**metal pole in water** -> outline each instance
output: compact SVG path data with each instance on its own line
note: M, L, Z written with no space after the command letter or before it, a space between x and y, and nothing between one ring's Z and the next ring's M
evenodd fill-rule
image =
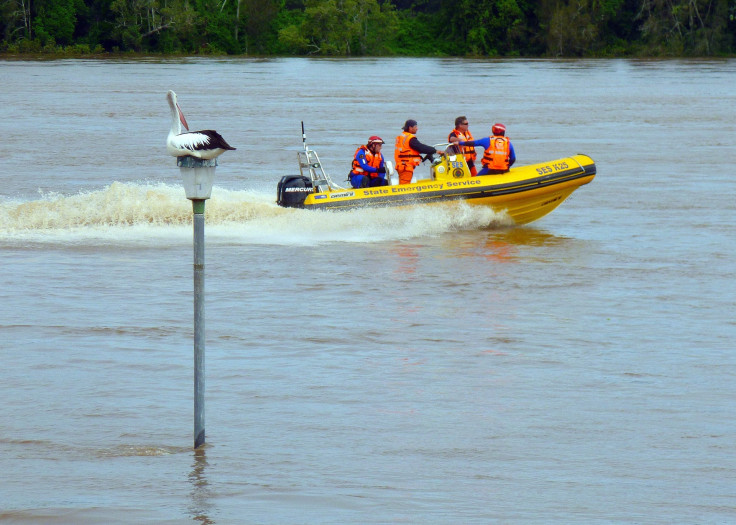
M204 403L205 383L205 316L204 293L205 266L204 251L204 221L205 199L193 199L194 225L194 262L193 267L194 289L194 449L205 443L205 407Z
M180 168L187 198L192 201L193 213L193 238L194 254L193 269L194 291L194 449L198 448L205 443L205 404L204 400L205 386L205 291L204 284L205 256L204 223L205 201L210 198L214 175L217 164L216 159L206 160L186 156L177 158L177 164Z

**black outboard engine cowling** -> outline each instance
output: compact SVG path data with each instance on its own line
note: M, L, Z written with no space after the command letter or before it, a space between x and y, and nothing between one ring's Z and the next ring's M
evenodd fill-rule
M277 191L277 204L282 207L299 208L303 208L307 196L314 192L312 182L309 178L299 175L290 175L282 177L278 184Z

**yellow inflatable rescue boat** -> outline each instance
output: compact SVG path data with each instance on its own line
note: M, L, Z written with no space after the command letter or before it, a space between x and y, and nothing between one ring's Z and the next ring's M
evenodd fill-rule
M452 146L447 145L446 155L433 160L428 178L417 180L411 184L399 185L391 163L387 161L387 179L392 182L387 186L355 189L351 187L343 188L334 183L325 172L316 152L307 148L305 143L304 151L298 153L301 175L284 176L278 184L277 203L282 206L307 209L340 210L362 207L377 207L419 205L461 200L470 205L488 206L496 212L504 212L519 225L537 220L555 209L577 188L592 181L596 173L596 167L592 158L581 154L526 166L513 167L505 174L472 176L463 155L455 154Z

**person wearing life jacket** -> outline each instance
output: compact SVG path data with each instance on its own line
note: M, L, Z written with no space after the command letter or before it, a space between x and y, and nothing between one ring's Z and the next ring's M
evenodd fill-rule
M473 141L473 137L468 128L469 124L467 117L463 116L455 118L455 127L448 136L448 142L452 144L462 141ZM472 177L477 175L477 169L475 165L477 154L474 147L468 146L464 147L455 145L456 153L463 153Z
M386 172L385 161L381 151L384 142L379 136L371 136L368 140L367 144L359 147L355 152L352 164L352 168L348 177L353 188L360 188L380 186L386 186L388 182L385 177Z
M395 142L394 158L396 163L396 169L399 175L399 184L410 184L412 179L414 170L421 162L424 153L431 162L433 154L444 155L443 151L438 150L433 147L421 143L416 137L418 126L417 121L410 119L404 123L402 134L396 137Z
M514 148L511 142L505 135L506 129L503 124L497 123L492 126L492 136L477 140L471 141L458 141L459 146L482 146L485 150L482 160L483 169L476 175L499 174L508 172L510 167L515 163L516 159Z

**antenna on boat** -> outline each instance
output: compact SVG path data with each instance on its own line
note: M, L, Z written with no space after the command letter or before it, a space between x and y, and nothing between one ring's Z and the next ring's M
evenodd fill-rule
M303 145L305 153L308 149L306 142L306 137L304 123L305 122L301 121L302 135Z

